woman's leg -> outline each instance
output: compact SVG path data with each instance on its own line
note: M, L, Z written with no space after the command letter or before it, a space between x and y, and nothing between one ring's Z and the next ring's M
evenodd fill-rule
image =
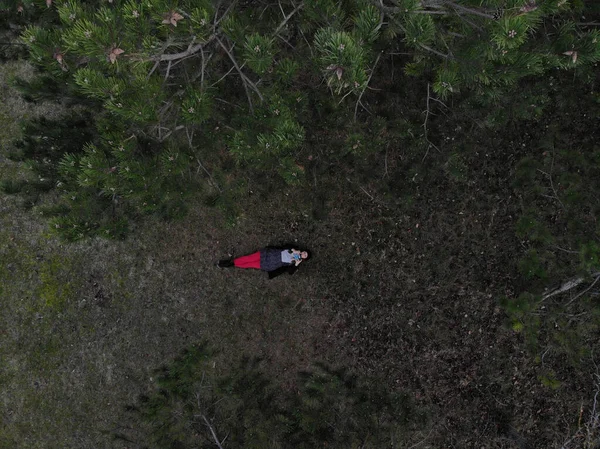
M233 260L235 266L239 268L249 268L260 269L260 251L244 256L239 257Z

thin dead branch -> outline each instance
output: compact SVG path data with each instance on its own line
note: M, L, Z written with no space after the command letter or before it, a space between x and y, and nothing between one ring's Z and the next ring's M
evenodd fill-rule
M566 304L567 306L569 305L577 299L584 295L586 293L593 288L600 278L600 276L598 276L592 283L588 288L578 294L573 298Z
M156 61L152 68L148 74L147 77L147 81L151 76L158 67L160 63L160 61Z
M304 5L305 4L301 3L290 13L286 17L284 13L284 19L275 30L274 35L278 35L278 34L281 30L287 23ZM281 9L281 5L280 3L280 7ZM283 14L283 10L282 8L282 12Z
M244 74L232 53L224 44L219 38L216 38L217 41L229 57L241 78L247 97L251 113L254 114L254 109L249 89L250 88L258 95L261 101L265 100L256 85Z
M549 178L550 186L554 194L553 198L557 200L563 209L563 210L567 210L566 209L564 205L560 199L556 190L553 183L553 171L555 159L555 154L553 149L552 155L552 159L551 164L550 173L548 173L542 170L538 169L536 170L545 175Z
M362 97L367 88L379 61L382 53L380 52L377 57L367 81L359 96L355 106L354 117L354 121L358 120L357 119L358 108L359 104L366 110L368 110L361 102Z
M426 1L422 3L422 6L426 8L435 6L453 10L460 15L460 12L494 20L493 14L472 8L461 5L447 0L441 1L435 0L428 2Z
M442 53L426 45L419 43L418 42L419 47L423 49L433 53L445 59L450 59L451 57L451 55Z
M216 34L212 34L206 41L193 46L192 47L193 41L190 44L186 50L178 53L170 54L163 54L156 58L157 61L172 61L187 57L195 54L199 52L203 48L216 39Z
M184 128L183 124L178 126L177 125L174 129L170 130L158 140L161 141L161 142L167 139L173 132L178 131ZM162 129L167 129L163 127ZM160 130L160 127L159 128Z
M549 298L566 292L571 290L579 286L585 281L585 277L576 277L564 283L559 287L547 293L542 297L542 302ZM584 293L591 289L596 282L600 277L600 272L597 272L591 275L595 280L593 284Z
M169 77L172 64L172 61L169 61L164 80L165 80L165 83Z
M426 104L425 119L423 125L424 131L424 135L425 139L429 145L425 154L422 160L424 161L428 154L430 147L434 147L438 152L441 152L439 148L429 140L428 135L428 120L431 113L430 108L430 101L432 98L430 95L430 85L428 82L427 89L427 99Z
M211 184L221 193L223 192L219 185L209 171L205 167L202 163L199 158L195 158L198 164L198 172L201 168L209 178ZM188 141L189 146L193 151L193 140L194 132L189 130L186 126L185 130Z
M568 281L564 283L559 287L546 294L542 298L542 302L549 298L563 293L569 291L583 283L585 279L582 277L578 277Z
M206 417L205 415L201 415L205 423L209 429L213 438L215 443L219 449L223 449L221 443L218 438L214 429L210 422Z

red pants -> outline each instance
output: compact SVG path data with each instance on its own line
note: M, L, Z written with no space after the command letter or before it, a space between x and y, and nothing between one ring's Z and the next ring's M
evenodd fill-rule
M260 251L251 254L239 257L234 260L234 265L239 268L249 268L260 269Z

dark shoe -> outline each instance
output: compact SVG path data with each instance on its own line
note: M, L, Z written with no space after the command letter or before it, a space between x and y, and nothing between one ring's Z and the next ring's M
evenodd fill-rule
M233 260L229 259L225 259L218 262L217 265L218 267L223 268L233 267L234 265L234 264Z

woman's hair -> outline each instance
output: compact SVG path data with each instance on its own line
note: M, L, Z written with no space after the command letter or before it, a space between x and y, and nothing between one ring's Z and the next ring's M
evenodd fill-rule
M301 250L301 252L305 252L307 253L307 257L303 260L307 260L310 259L311 255L310 251L309 251L305 249L306 250Z

